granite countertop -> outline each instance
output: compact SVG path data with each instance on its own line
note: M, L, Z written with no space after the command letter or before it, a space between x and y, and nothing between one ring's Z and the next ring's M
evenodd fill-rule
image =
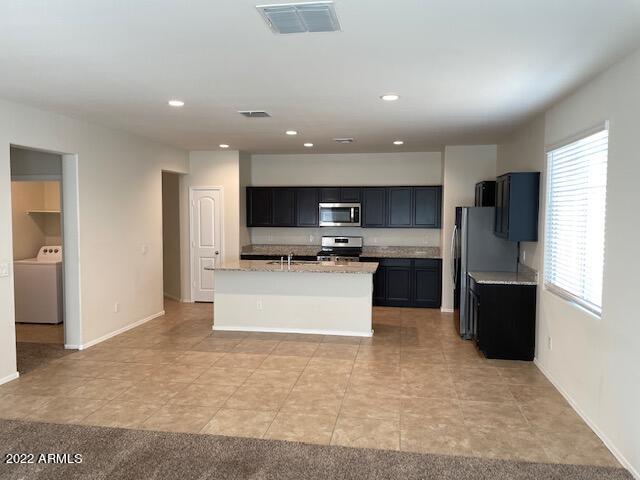
M537 271L530 269L523 269L518 272L469 272L468 275L480 284L492 284L515 285L537 285Z
M424 246L364 246L361 257L384 258L440 258L440 247ZM321 250L321 246L317 245L281 245L254 244L242 247L242 255L260 255L287 256L291 251L296 256L315 256Z
M223 263L215 267L205 267L205 270L228 271L271 272L318 273L370 274L374 274L378 267L378 263L372 262L308 262L294 263L288 268L286 261L281 265L279 261L275 263L271 260L236 260Z

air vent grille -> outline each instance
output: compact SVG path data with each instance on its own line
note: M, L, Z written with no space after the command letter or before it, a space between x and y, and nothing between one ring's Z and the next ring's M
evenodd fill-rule
M331 32L340 30L340 25L332 1L319 1L313 2L284 4L264 5L260 5L256 7L271 29L274 33L281 34L312 32Z
M238 111L240 114L248 118L264 118L271 117L271 115L265 111L260 111L248 110L246 111Z
M346 137L344 138L334 138L334 140L336 143L343 144L350 144L355 142L354 138L350 137Z

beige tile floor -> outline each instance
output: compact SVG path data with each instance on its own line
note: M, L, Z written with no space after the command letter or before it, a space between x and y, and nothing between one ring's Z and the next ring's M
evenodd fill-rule
M166 315L87 350L54 360L18 379L0 387L0 417L57 422L280 439L314 443L523 460L606 465L618 465L615 459L532 363L488 360L479 355L473 345L458 338L451 316L432 309L374 308L374 337L367 339L305 335L211 332L211 305L166 303Z

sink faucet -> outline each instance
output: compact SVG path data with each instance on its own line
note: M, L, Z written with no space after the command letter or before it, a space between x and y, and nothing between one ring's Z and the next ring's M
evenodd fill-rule
M288 268L290 268L292 259L294 255L293 252L289 252L288 257L287 255L287 260Z

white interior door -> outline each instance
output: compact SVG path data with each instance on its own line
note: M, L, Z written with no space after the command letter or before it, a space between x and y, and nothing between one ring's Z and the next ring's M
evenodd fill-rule
M192 300L199 302L214 302L214 272L210 270L205 270L205 267L215 267L222 257L221 242L222 238L221 225L221 193L220 189L195 188L191 189L191 252L192 266L191 270L192 290Z

